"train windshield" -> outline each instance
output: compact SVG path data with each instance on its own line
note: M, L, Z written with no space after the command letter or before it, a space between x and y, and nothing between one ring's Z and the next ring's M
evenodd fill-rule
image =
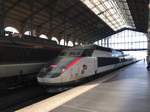
M65 50L60 53L60 56L81 56L84 50L82 49L67 49L69 50Z
M43 70L42 69L40 73L41 75L39 76L43 77L41 76L46 76L52 78L54 78L60 76L65 70L68 64L70 64L70 62L71 62L75 59L77 58L73 57L62 57L60 56L57 58L52 62L48 64L45 71Z
M81 56L91 56L93 52L93 50L91 49L67 49L69 50L65 50L60 53L60 56L76 56L74 57Z

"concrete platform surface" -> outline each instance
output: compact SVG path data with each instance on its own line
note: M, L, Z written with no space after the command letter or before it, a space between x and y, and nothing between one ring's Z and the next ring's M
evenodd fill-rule
M17 111L18 112L150 112L150 75L148 71L146 70L146 66L144 62L138 62L138 63L128 66L110 74L106 77L99 79L96 80L87 84L74 88L70 90L57 95L50 98Z

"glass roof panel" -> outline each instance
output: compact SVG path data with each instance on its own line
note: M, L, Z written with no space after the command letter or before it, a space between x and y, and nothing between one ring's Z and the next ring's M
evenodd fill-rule
M127 28L133 28L134 30L135 26L135 25L129 9L128 4L126 1L127 0L79 0L82 2L89 8L99 17L115 31L126 27Z
M105 11L105 9L101 4L97 6L100 10L101 11L103 11L101 12Z
M95 5L99 5L100 4L99 0L92 0L94 4Z
M99 10L97 8L93 8L93 12L94 11L96 15L99 14Z
M89 0L85 0L84 2L90 9L94 7L93 3L92 5L91 2Z

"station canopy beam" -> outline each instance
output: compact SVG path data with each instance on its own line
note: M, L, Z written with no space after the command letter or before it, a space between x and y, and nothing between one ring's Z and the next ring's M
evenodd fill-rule
M147 34L148 18L148 6L149 0L32 0L33 4L29 5L31 0L0 0L5 2L5 5L1 5L0 15L0 25L2 29L4 22L6 26L12 26L19 30L20 33L24 33L25 31L29 31L32 29L36 30L37 35L44 34L50 38L55 36L60 41L66 34L68 40L78 40L82 42L91 43L109 36L128 28L133 30L142 32ZM33 26L31 28L27 27L27 25ZM5 9L5 12L2 10Z

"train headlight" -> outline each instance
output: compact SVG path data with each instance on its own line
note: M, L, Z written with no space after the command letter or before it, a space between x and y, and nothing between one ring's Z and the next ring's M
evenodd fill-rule
M63 74L66 70L66 68L62 68L62 72Z
M47 68L45 66L42 70L41 68L41 72L46 72L47 70Z
M54 64L49 66L52 68L56 68L58 66Z

